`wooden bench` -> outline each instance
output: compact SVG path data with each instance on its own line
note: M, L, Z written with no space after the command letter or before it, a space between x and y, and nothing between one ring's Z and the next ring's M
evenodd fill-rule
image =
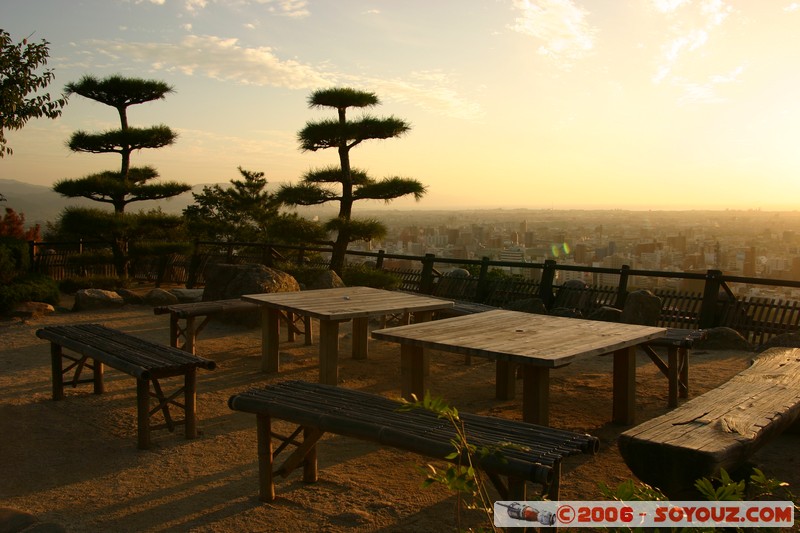
M698 330L670 328L664 337L650 341L640 346L653 362L668 379L668 407L677 407L679 398L688 398L689 386L689 351L693 346L694 342L705 339L707 335L706 330ZM661 358L655 349L656 347L667 348L667 362Z
M151 430L166 428L173 432L176 425L185 425L185 438L196 438L196 368L212 370L217 366L214 361L198 357L175 348L153 343L98 324L84 324L69 326L49 326L37 330L36 336L51 342L52 394L54 400L64 400L64 385L68 383L75 387L80 383L93 382L95 395L104 392L103 374L105 365L135 377L137 381L137 397L138 447L143 450L149 447ZM184 376L183 386L169 395L165 393L159 380L176 376ZM169 409L172 405L184 410L183 420L174 420ZM150 418L160 411L165 421L162 425L151 425ZM83 368L90 368L93 372L92 378L80 379ZM76 353L78 358L63 352L64 348ZM151 407L150 397L155 397L157 401L155 407ZM182 392L184 399L183 405L177 399ZM65 379L67 373L74 370L72 378ZM71 362L64 367L64 360Z
M196 353L196 341L197 337L211 319L228 313L245 312L261 313L260 306L255 303L237 299L222 300L166 305L154 307L154 314L159 315L168 313L170 317L170 346L180 348L192 354ZM312 345L312 336L311 321L309 317L297 317L290 313L282 313L281 317L287 325L288 341L294 341L296 334L305 334L305 345ZM304 329L300 330L296 325L299 320L303 321ZM205 317L198 325L195 320L198 317Z
M274 475L285 477L302 464L305 482L317 481L316 443L326 432L374 442L442 460L454 451L451 441L456 435L449 421L423 408L400 413L401 403L369 393L328 385L298 381L288 381L234 395L229 400L230 409L256 414L259 472L259 494L262 501L275 500ZM470 443L479 446L497 445L502 441L515 445L501 449L502 458L495 455L472 459L488 476L504 499L525 499L526 482L537 484L553 499L558 499L561 462L564 457L583 453L594 454L598 449L600 440L593 436L497 418L460 413ZM290 436L284 436L273 432L272 419L286 420L299 426ZM275 469L275 458L290 444L296 447L282 465ZM272 436L282 444L273 449ZM297 441L302 432L302 442Z
M618 445L622 456L631 470L641 481L660 488L667 496L679 496L691 488L696 479L717 474L721 468L731 471L744 464L754 452L793 423L800 414L800 349L786 348L771 348L755 358L751 366L719 387L688 401L680 407L626 431L619 436Z

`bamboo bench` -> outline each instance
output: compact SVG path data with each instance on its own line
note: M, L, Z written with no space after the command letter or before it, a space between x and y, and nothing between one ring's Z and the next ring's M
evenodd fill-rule
M180 348L192 354L196 353L196 338L212 318L230 313L247 311L261 314L261 310L259 304L238 299L221 300L167 305L154 307L154 314L159 315L168 313L170 317L170 346ZM281 317L287 325L288 335L288 340L293 342L296 334L305 334L305 345L312 345L312 333L310 317L296 317L290 313L282 313ZM301 331L297 326L297 321L302 319L305 328ZM198 317L205 317L198 325L195 320Z
M374 394L328 385L298 381L288 381L261 388L256 388L231 396L228 403L231 409L256 414L259 470L259 496L262 501L273 501L275 497L274 476L286 477L302 463L304 482L314 482L318 479L316 445L325 432L374 442L442 460L454 451L451 441L456 435L450 422L423 408L399 413L400 403ZM504 499L525 499L526 482L537 484L553 499L558 499L562 458L567 456L597 453L600 441L593 436L510 420L460 413L470 443L478 447L497 445L501 442L513 444L500 450L501 456L490 454L484 457L472 457L476 467L483 470ZM299 425L291 435L285 436L274 432L272 419L278 419ZM275 458L290 444L296 447L282 465L275 469ZM282 444L273 449L273 436ZM302 432L302 442L297 441Z
M105 365L135 377L137 381L137 440L139 449L147 449L150 444L150 431L167 428L172 432L177 425L184 424L186 439L197 437L196 418L196 368L212 370L217 366L214 361L204 359L175 348L153 343L98 324L84 324L68 326L49 326L37 330L36 336L51 342L52 395L54 400L64 400L64 385L68 383L75 387L81 383L93 382L95 395L105 391L103 379ZM173 393L166 395L159 380L177 376L184 376L183 386ZM170 406L175 406L184 411L183 420L174 420L170 412ZM150 418L158 412L163 414L164 424L151 425ZM92 370L92 378L80 379L84 367ZM157 405L151 408L150 397L156 397ZM76 353L77 357L64 353L64 348ZM183 405L176 400L182 392L184 399ZM74 370L72 378L65 379L67 373ZM64 359L70 362L64 368Z
M680 407L628 430L619 436L618 445L622 456L633 473L643 482L659 487L668 496L679 496L690 490L696 479L714 475L722 468L731 471L744 464L754 452L793 423L800 415L800 349L786 348L771 348L755 358L751 366L719 387L688 401Z

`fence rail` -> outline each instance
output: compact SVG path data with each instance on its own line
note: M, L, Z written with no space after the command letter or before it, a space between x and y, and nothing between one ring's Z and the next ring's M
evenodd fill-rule
M657 283L648 283L651 291L663 300L659 325L672 328L706 328L726 326L736 330L754 344L762 344L775 335L800 331L800 301L776 298L737 296L732 288L741 285L792 288L800 288L800 282L795 281L729 276L716 269L701 273L636 270L626 265L616 269L575 265L560 265L552 259L539 263L525 263L491 260L487 257L477 260L437 257L432 254L415 256L381 252L348 251L348 263L368 263L376 268L395 274L400 280L400 289L500 307L525 299L539 299L547 309L568 307L586 316L604 306L621 308L628 293L637 288L631 279L655 280L659 278L693 280L702 286L702 291L682 291L657 287ZM308 268L327 268L331 245L297 246L257 243L222 243L197 241L191 256L175 254L136 258L131 262L131 277L137 280L178 284L194 287L205 285L205 273L210 266L220 263L257 263L272 267L302 266ZM87 276L114 276L111 263L87 263L80 258L101 249L97 243L32 242L30 248L32 270L59 280ZM577 272L590 275L613 274L620 280L616 286L590 285L576 288L560 279L561 272ZM492 271L508 267L524 274L513 276L497 276Z

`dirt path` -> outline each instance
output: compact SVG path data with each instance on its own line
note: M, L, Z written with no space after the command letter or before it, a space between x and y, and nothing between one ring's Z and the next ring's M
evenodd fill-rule
M28 322L0 321L0 447L3 474L0 478L0 506L25 510L76 532L119 531L204 531L227 532L258 531L443 531L455 529L454 497L440 487L420 488L426 458L338 436L326 436L319 447L320 482L305 486L297 473L277 483L278 500L268 505L257 500L257 472L254 416L228 410L228 396L248 387L286 379L317 380L316 348L282 342L282 372L275 376L259 372L260 330L213 323L200 336L198 353L218 361L217 371L199 373L198 412L201 437L188 442L179 433L155 432L153 450L136 450L134 381L110 369L107 373L107 394L96 396L86 389L68 389L66 401L52 402L48 344L35 337L35 330L43 325L95 322L158 342L168 341L168 318L153 315L150 306L128 306L116 311L60 313ZM598 482L613 486L632 476L616 451L615 438L624 428L609 423L611 408L611 358L593 357L552 372L551 422L554 426L599 435L602 448L597 456L567 460L562 480L562 499L601 499ZM494 366L484 361L465 366L461 357L434 353L431 366L432 390L461 410L520 419L519 401L500 402L494 399ZM371 340L367 362L341 357L340 385L397 398L398 394L398 346ZM713 388L747 366L750 353L695 351L692 356L692 395ZM666 379L642 356L637 367L637 418L641 420L666 412ZM788 434L764 449L756 459L769 474L800 487L797 453L800 437ZM350 348L349 327L342 326L341 352L347 354ZM469 515L464 525L479 524Z

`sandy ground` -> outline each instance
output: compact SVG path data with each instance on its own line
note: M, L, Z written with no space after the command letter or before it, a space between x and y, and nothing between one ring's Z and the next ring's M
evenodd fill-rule
M157 342L168 343L168 317L154 316L149 306L126 306L118 311L62 312L30 321L8 320L0 322L0 506L31 512L43 520L61 523L71 532L124 531L330 531L451 531L456 528L455 497L440 486L422 489L420 468L430 461L423 457L338 436L325 436L319 447L320 482L304 485L299 471L277 482L278 500L268 505L257 500L255 417L227 408L228 397L249 387L287 379L318 380L317 347L305 347L301 341L281 343L282 369L278 376L259 372L260 330L212 322L199 338L198 354L216 360L218 369L200 372L198 392L199 439L185 440L181 432L156 431L152 450L136 449L135 383L129 376L107 369L107 394L93 396L89 385L67 390L66 401L52 402L48 344L34 336L37 328L48 325L96 322ZM551 423L556 427L595 434L602 440L599 455L567 459L562 479L562 500L602 500L598 483L614 486L632 476L616 450L616 437L625 428L611 423L611 357L591 357L552 372ZM460 356L434 353L431 366L432 390L461 410L520 419L520 402L494 400L494 366L477 360L467 367ZM399 348L371 339L369 360L351 360L349 326L341 327L340 385L396 398L399 394ZM691 386L693 396L720 384L747 366L750 353L695 350L692 355ZM645 356L639 358L637 370L637 417L640 421L666 412L666 380ZM797 452L800 435L785 435L761 450L755 461L770 475L800 486ZM461 527L482 525L478 516L465 514Z

